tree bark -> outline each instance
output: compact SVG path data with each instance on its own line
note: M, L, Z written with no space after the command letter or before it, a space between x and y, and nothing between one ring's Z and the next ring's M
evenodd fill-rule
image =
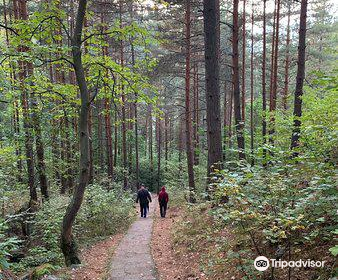
M266 119L266 1L268 0L263 0L263 6L264 4L263 11L263 41L262 62L262 128L263 148L263 166L264 164L265 166L266 162L267 151L265 147L266 143L267 124Z
M185 23L186 29L186 57L185 80L185 108L186 130L186 142L187 164L188 169L189 189L189 201L192 203L196 201L194 196L195 190L194 171L193 166L194 164L192 138L192 126L190 102L190 50L191 46L190 45L190 15L191 9L190 4L190 0L186 0L186 25Z
M254 165L254 118L253 114L254 112L253 108L254 96L254 68L253 70L254 64L254 34L253 36L254 28L254 13L253 6L252 4L251 24L251 39L250 68L250 139L251 159L251 165Z
M204 0L204 30L205 52L205 68L206 90L206 107L207 131L208 153L208 176L222 160L221 120L220 111L220 96L219 73L220 36L219 31L219 0Z
M86 11L87 1L85 0L79 0L79 4L76 19L74 31L72 38L72 48L73 66L75 71L77 83L80 91L81 105L79 124L80 150L80 168L79 181L76 187L75 187L72 199L67 209L63 220L61 234L61 248L65 258L66 265L69 266L73 264L79 264L80 262L75 241L72 232L72 227L83 200L85 189L88 183L89 175L89 134L88 130L89 102L89 94L85 78L85 74L82 62L81 49L82 41L81 41L84 19Z
M122 110L122 159L124 171L124 189L128 189L128 177L127 158L127 139L126 112L126 97L124 91L124 85L122 79L121 82L121 88ZM122 38L120 41L120 53L121 67L123 70L124 66L124 43ZM120 26L121 29L123 27L122 18L122 8L123 4L121 0L119 3Z
M289 0L288 3L288 7L287 22L287 26L286 45L285 64L285 68L284 85L282 100L282 106L285 111L287 108L287 104L289 81L289 74L290 54L290 28L291 8L291 4Z
M277 1L276 13L276 17L275 38L274 50L273 60L274 58L273 67L273 76L272 89L270 97L270 111L271 115L270 120L270 132L269 130L270 138L270 142L274 144L275 123L275 118L276 102L277 98L278 74L278 59L279 37L279 30L280 8L280 0L275 0Z
M194 165L199 165L199 156L200 152L199 141L199 85L198 68L198 64L199 63L195 62L194 69L194 88L193 93L194 91Z
M234 97L234 106L235 122L237 138L237 143L239 151L239 159L245 159L245 150L244 133L243 128L244 130L243 122L241 116L240 92L239 75L239 65L238 42L238 4L239 0L233 0L233 26L232 49L232 53L233 75Z
M160 190L161 169L161 122L159 116L156 118L156 122L157 146L157 194L159 194Z
M242 113L242 120L244 125L245 119L245 105L246 99L245 101L246 91L246 76L245 78L246 72L246 0L243 0L243 6L242 23L243 27L242 28L242 74L241 79L242 77L242 84L241 82L242 88L242 107L241 105Z
M301 123L300 119L302 115L302 104L303 86L305 75L305 64L306 42L306 37L307 15L307 0L301 0L301 9L299 31L298 56L297 74L296 81L296 87L294 97L294 113L293 111L294 119L294 125L292 133L291 142L291 148L294 152L293 153L293 157L297 157L300 152L296 150L299 146L299 143Z
M153 171L153 129L152 112L152 107L153 106L149 105L149 138L149 142L148 140L149 146L149 151L150 167L151 175Z
M138 95L139 94L135 93L134 111L135 123L134 129L135 143L135 165L136 185L137 190L139 187L139 147L138 128L138 122L139 124L138 115ZM133 43L131 45L132 61L132 65L134 68L135 62L135 52Z
M32 133L33 127L33 121L29 115L30 108L29 107L29 98L27 90L25 86L25 81L29 74L27 70L27 66L28 62L24 61L19 61L19 77L21 89L21 97L23 120L23 126L25 138L25 150L27 168L28 184L30 192L30 200L29 204L31 211L35 211L37 207L38 197L35 185L35 173L34 162L33 137ZM27 5L25 0L14 0L13 3L14 8L14 12L16 19L24 20L28 19ZM17 49L19 53L28 52L29 48L25 46L21 46Z

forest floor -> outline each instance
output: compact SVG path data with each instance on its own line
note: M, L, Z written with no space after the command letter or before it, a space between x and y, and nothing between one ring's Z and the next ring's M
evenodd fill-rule
M82 250L81 254L81 258L84 264L81 268L73 269L67 273L70 277L67 279L76 280L99 280L107 278L107 271L109 267L112 256L116 248L122 239L125 234L119 233L104 240L94 244L88 248Z
M168 209L166 218L161 218L157 215L154 221L152 243L151 242L152 253L160 279L158 280L206 280L208 279L204 273L200 270L199 265L200 257L198 253L190 252L185 248L181 248L178 250L174 243L173 231L176 224L180 222L183 218L183 210L177 207L173 207Z

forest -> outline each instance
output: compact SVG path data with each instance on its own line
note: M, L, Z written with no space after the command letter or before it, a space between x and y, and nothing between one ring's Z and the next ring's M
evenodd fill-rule
M337 164L338 160L338 3L332 0L78 0L1 0L0 8L0 280L96 280L256 280L337 280L338 230ZM148 203L149 217L143 216L141 192L151 193ZM164 186L169 198L167 213L162 213ZM140 197L141 217L136 203Z

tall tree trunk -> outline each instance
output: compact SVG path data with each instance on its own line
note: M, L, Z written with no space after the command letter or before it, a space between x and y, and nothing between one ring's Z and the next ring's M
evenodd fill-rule
M19 77L21 89L21 97L23 120L23 124L25 139L25 151L27 167L28 184L30 192L30 204L31 211L35 211L37 207L37 203L38 199L35 183L34 153L33 149L32 120L29 115L29 98L27 90L25 86L25 81L29 74L27 70L27 61L19 61ZM14 0L13 3L14 9L14 13L17 19L24 20L28 20L28 16L26 2L25 0ZM24 46L20 46L17 52L21 53L29 51L28 47Z
M194 91L193 89L194 95L194 165L199 165L199 152L200 154L199 148L200 150L199 143L199 83L198 68L198 64L199 63L195 62L194 69Z
M136 91L135 93L134 112L135 121L134 119L135 124L134 126L135 146L135 165L136 185L137 190L139 187L139 147L138 128L138 122L139 124L138 115L138 95ZM134 45L135 44L131 43L132 64L132 65L134 69L135 61L135 54Z
M92 108L93 107L89 106L88 129L89 135L89 182L90 184L93 183L94 175L94 171L93 152L93 126L93 115ZM84 53L87 54L88 52L88 44L86 40L84 43ZM87 17L85 17L84 22L84 27L87 28L88 28L88 21ZM91 100L91 92L89 92L89 100ZM96 91L98 91L98 88L94 89ZM87 72L84 74L87 75Z
M65 258L66 265L69 266L73 264L79 264L80 262L74 238L72 234L72 227L83 200L85 189L88 183L89 175L89 134L88 130L89 102L89 95L82 62L81 51L82 39L81 41L84 18L86 12L87 0L79 0L79 4L76 18L75 27L72 39L72 47L73 65L75 72L78 86L80 91L81 105L79 124L80 150L80 168L79 181L74 191L72 199L67 209L63 219L61 235L61 248Z
M14 136L15 144L15 152L17 159L17 176L18 182L22 182L22 165L20 141L20 123L19 106L17 101L16 99L13 103L13 113L12 117L14 129L15 137ZM3 13L4 23L7 28L8 25L7 10L7 8L6 1L4 0L3 1ZM10 74L11 84L16 79L15 70L11 62L10 63L11 67ZM6 27L5 32L6 38L6 43L8 47L10 46L9 31ZM11 11L9 11L9 18L11 21Z
M230 145L231 139L231 128L232 106L232 96L233 96L231 76L232 69L229 65L228 59L226 59L225 79L224 88L224 108L223 131L224 135L223 136L223 159L225 162L226 158L226 152L228 144Z
M303 86L305 75L305 63L306 41L306 37L307 15L307 0L301 0L301 8L300 19L299 32L298 55L297 75L296 80L296 87L294 97L294 113L293 111L294 119L294 125L292 133L291 144L291 149L294 150L293 157L297 157L299 153L296 148L299 147L299 143L301 123L300 119L302 115L302 104Z
M245 159L245 154L244 129L243 122L241 116L240 92L239 75L239 64L238 41L238 4L239 0L233 0L233 26L232 49L232 53L233 75L234 97L234 106L235 122L237 137L237 143L239 151L239 159Z
M161 121L159 117L159 115L156 119L156 125L157 143L157 193L158 195L160 191L161 169Z
M254 91L254 68L253 70L254 64L254 39L253 35L254 29L254 13L253 4L252 4L251 25L251 39L250 68L250 139L251 159L251 165L254 165L254 120L253 111Z
M48 183L46 173L46 169L44 157L44 147L42 139L42 134L40 121L39 108L35 93L32 91L30 95L32 108L31 109L32 113L31 115L32 125L35 132L35 140L37 159L37 171L39 178L41 192L43 199L49 200ZM26 66L27 76L33 76L34 72L32 63L26 61ZM28 16L27 7L26 3L21 2L23 3L19 4L22 5L22 19L28 20Z
M115 103L114 106L114 159L113 166L115 167L117 166L118 148L118 108Z
M265 166L266 162L267 151L265 147L266 143L267 124L266 119L266 4L267 0L263 0L263 6L264 4L263 11L263 41L262 62L262 127L263 147L263 166L264 164Z
M204 29L205 51L206 100L207 124L208 157L208 177L216 165L222 161L222 148L221 127L220 104L219 66L220 43L219 24L219 0L204 0Z
M127 138L126 111L126 103L127 105L123 82L121 82L121 86L122 108L122 157L124 172L124 189L128 189L128 183L127 152ZM124 68L124 42L122 38L120 41L120 50L121 68ZM121 0L119 3L120 26L120 28L123 28L122 17L122 12L123 4Z
M185 14L186 20L186 58L185 81L185 108L186 130L186 142L187 164L188 169L189 189L189 201L192 203L196 201L194 196L195 190L194 171L193 167L194 163L193 155L192 134L192 122L191 120L190 97L190 47L191 49L190 42L190 8L191 10L190 4L190 0L186 0L186 16Z
M106 141L107 157L107 172L108 176L112 178L113 176L113 160L112 141L112 136L111 119L110 110L111 110L109 98L105 98L104 102L105 106L104 114L105 128Z
M152 112L152 107L153 106L149 105L149 143L149 153L150 163L150 167L151 175L153 172L153 129Z
M273 23L272 29L271 48L271 59L270 64L271 62L270 71L270 77L269 96L270 101L269 105L269 109L271 112L271 105L273 101L272 99L273 91L273 82L274 72L273 74L274 68L274 58L275 44L275 40L276 22L277 2L277 0L274 0L274 4Z
M164 134L165 140L164 138L165 150L165 163L167 166L168 156L168 131L169 123L168 114L166 111L164 118L165 122L164 127L164 132L165 136Z
M111 178L113 178L114 174L114 163L112 141L112 137L111 116L111 106L108 92L105 92L106 98L105 96L104 103L104 115L105 131L106 153L107 151L106 157L107 155L107 175ZM102 54L105 58L110 56L108 48L108 46L104 45L106 46L102 46ZM101 13L101 22L103 25L102 29L102 33L106 32L107 30L106 26L104 26L105 22L105 18L103 13ZM108 70L107 69L105 72L105 76L108 80L109 74ZM112 92L113 96L116 93Z
M246 99L245 101L246 89L246 70L245 72L246 68L246 0L243 0L243 6L242 23L243 27L242 28L242 74L241 79L242 77L242 84L241 82L242 88L242 108L241 106L242 112L242 118L243 124L245 121L245 107Z
M275 119L276 101L277 97L278 75L278 59L279 37L279 29L280 7L280 0L275 0L277 1L276 13L276 17L275 38L274 50L273 60L274 58L273 67L273 76L272 89L270 97L270 111L271 115L270 122L270 132L269 130L270 138L270 142L274 144L275 123Z
M288 89L289 85L289 74L290 54L290 28L291 8L291 4L289 0L288 3L288 7L287 22L287 26L286 45L285 64L285 68L284 85L282 100L282 106L285 111L287 108Z
M102 115L102 102L101 100L97 100L96 102L97 112L97 130L98 144L97 148L98 154L98 165L99 165L101 169L103 169L104 163L104 159L103 140L103 131L102 126L103 128Z

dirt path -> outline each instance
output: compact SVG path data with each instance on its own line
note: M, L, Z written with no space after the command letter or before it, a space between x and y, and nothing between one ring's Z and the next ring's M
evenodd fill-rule
M157 280L156 272L150 249L150 243L152 234L153 216L157 206L156 199L154 196L153 202L150 205L150 215L146 218L138 218L138 220L134 222L116 249L111 265L110 276L109 280Z

